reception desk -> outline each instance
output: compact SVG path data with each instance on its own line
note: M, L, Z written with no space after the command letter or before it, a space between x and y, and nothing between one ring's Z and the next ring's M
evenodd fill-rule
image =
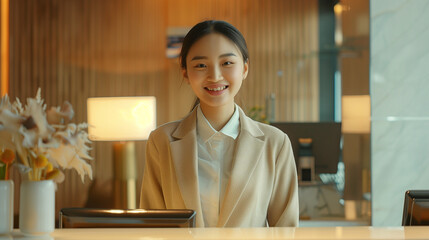
M26 238L17 229L10 235L0 235L0 240L13 239L27 240L46 239L59 240L78 239L83 240L87 239L96 240L124 239L137 240L185 239L387 239L391 240L398 239L429 239L429 227L397 227L387 228L365 227L320 227L312 228L302 227L300 228L201 228L177 228L173 229L151 228L128 229L124 228L120 229L57 229L49 236L33 238Z

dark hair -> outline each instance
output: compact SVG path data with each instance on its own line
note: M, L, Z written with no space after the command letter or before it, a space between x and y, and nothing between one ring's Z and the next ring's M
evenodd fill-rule
M197 24L192 28L184 38L183 43L180 54L180 64L182 69L186 69L186 59L189 51L193 44L202 37L211 33L217 33L221 34L231 40L237 46L241 53L243 57L243 61L247 63L249 56L246 42L239 30L232 25L227 22L223 21L211 20L207 20L209 21L204 21Z

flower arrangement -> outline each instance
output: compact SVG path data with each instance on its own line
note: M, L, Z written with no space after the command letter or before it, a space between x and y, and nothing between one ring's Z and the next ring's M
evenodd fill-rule
M61 107L52 107L46 111L46 105L41 97L41 91L39 87L35 98L28 98L25 106L22 105L21 101L17 98L15 102L11 103L7 95L1 99L0 108L0 149L2 150L0 174L4 171L5 180L8 175L8 171L9 167L12 163L17 165L21 172L30 180L34 181L51 179L58 184L64 180L64 174L61 170L68 169L75 169L80 176L83 182L86 174L92 180L92 170L91 166L86 160L93 160L88 154L90 149L88 135L86 131L87 125L86 123L75 124L70 122L74 114L73 108L70 103L66 101ZM17 161L13 163L15 157L14 152L15 150Z

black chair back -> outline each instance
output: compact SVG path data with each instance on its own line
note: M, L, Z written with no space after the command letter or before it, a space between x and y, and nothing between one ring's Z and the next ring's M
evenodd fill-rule
M408 190L405 194L404 207L403 211L402 226L429 226L429 190Z

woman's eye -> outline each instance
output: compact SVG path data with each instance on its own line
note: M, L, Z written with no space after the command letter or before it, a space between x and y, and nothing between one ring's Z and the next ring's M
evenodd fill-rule
M195 68L204 68L207 66L204 64L197 64L196 63Z
M227 61L222 64L225 66L227 66L233 64L233 62L229 61Z

